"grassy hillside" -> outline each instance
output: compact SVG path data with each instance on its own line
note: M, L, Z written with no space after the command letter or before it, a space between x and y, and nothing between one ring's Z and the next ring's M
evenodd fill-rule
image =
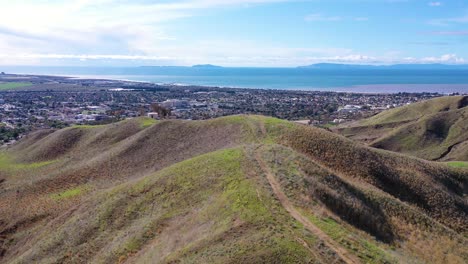
M452 96L438 98L401 107L386 111L368 119L362 120L356 123L337 127L335 131L352 139L364 142L374 147L410 154L418 157L430 160L451 161L468 161L468 96Z
M468 106L468 98L465 96L451 96L449 97L440 97L433 99L424 101L385 111L368 119L361 121L360 124L365 125L379 125L391 123L410 121L418 119L422 117L436 113L459 109Z
M206 121L153 121L146 119L135 119L104 126L78 126L56 131L44 131L32 134L0 154L0 263L254 263L464 263L468 261L467 238L467 214L466 187L468 172L452 165L426 161L366 147L324 130L298 125L277 119L258 116L232 116Z

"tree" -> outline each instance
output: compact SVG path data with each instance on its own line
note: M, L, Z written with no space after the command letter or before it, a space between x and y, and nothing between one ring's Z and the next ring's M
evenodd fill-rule
M158 113L159 117L162 118L166 118L170 116L171 114L171 110L164 107L158 104L152 104L151 107L152 111Z
M139 115L141 116L145 116L146 115L146 111L142 106L139 110Z
M338 106L334 104L329 104L324 108L330 113L332 113L338 110Z

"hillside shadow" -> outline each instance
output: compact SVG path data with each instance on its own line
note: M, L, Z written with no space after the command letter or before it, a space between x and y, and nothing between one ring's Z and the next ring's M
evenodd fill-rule
M306 181L310 183L308 187L312 195L326 206L330 210L348 223L359 229L367 232L374 236L379 240L386 243L391 244L398 238L392 229L392 226L383 209L378 202L370 198L360 190L352 186L337 176L330 174L318 180L315 177L307 175Z

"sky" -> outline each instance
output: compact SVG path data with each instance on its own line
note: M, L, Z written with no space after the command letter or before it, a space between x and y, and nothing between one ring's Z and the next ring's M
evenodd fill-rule
M426 63L468 64L468 0L449 0L435 1L413 0L158 0L82 0L70 1L48 0L0 0L0 65L81 66L119 66L212 64L235 67L292 67L324 62L335 63L366 64Z

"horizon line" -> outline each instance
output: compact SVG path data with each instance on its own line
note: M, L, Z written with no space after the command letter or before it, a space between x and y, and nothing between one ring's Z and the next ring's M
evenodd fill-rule
M3 67L45 67L62 68L66 67L85 68L130 68L153 67L194 68L213 68L211 69L220 68L292 68L290 69L299 68L306 68L312 66L328 65L345 66L360 66L379 67L402 66L448 66L452 67L463 66L468 66L468 63L456 64L458 63L401 63L383 64L361 63L344 63L322 62L318 62L316 63L293 66L226 66L214 64L204 64L182 65L137 65L133 66L125 65L25 65L0 65L0 70L2 66Z

